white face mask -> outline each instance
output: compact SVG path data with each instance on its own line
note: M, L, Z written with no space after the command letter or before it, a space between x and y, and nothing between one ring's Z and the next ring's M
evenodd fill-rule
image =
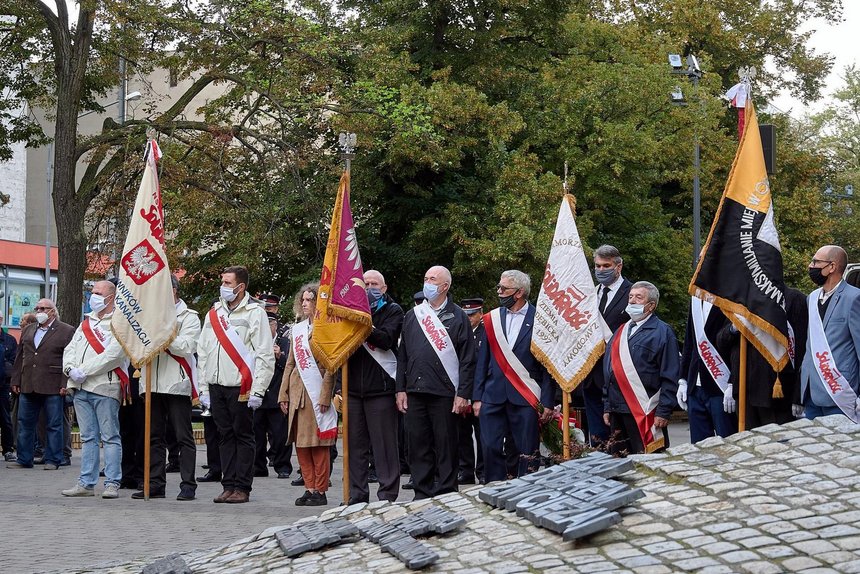
M237 295L233 288L222 286L220 288L220 295L222 299L229 303L235 300Z
M625 310L628 315L635 321L639 321L645 317L645 311L644 313L645 304L628 304Z
M92 310L97 313L101 312L107 305L104 297L100 295L96 294L92 294L89 303Z
M49 317L49 315L45 312L38 312L40 313L36 313L36 321L37 321L39 325L43 325L48 321Z

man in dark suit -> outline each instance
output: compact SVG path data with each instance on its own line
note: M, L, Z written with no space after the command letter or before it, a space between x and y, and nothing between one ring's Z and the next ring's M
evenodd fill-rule
M665 446L668 446L668 420L675 406L680 368L677 340L671 328L654 314L659 300L659 291L652 283L641 281L631 285L626 312L632 319L613 335L609 343L608 357L604 364L604 421L610 428L613 438L617 438L616 452L634 454L649 451L650 440L646 443L644 439L660 440L651 430L651 425L642 425L647 431L644 438L637 419L643 413L653 413L653 423L658 435L662 432ZM625 378L630 382L626 390L636 390L635 381L641 381L641 387L649 400L655 403L651 410L646 411L640 403L629 404L626 398L634 393L623 392L619 377ZM623 350L626 343L632 365L625 367Z
M546 369L530 352L535 309L528 301L530 282L529 276L520 271L510 270L502 273L497 289L501 306L484 317L485 330L480 347L473 394L473 410L479 416L484 454L484 478L487 483L507 478L506 460L504 449L505 438L510 432L520 460L518 475L537 470L539 462L539 418L544 423L552 417L554 390L552 380ZM534 405L537 399L545 407L540 416ZM523 370L528 374L527 380L520 377ZM518 361L520 365L513 365L510 360ZM512 369L502 367L506 362Z
M483 472L483 458L480 428L478 417L470 408L469 411L463 414L459 422L459 465L458 484L475 484L476 480L481 483ZM484 302L482 298L475 297L461 300L460 305L468 317L479 352L484 330L482 319ZM474 445L477 444L477 453Z
M593 253L595 277L599 285L597 293L599 310L610 330L613 333L630 318L625 311L631 282L622 276L623 261L618 249L610 245L601 245ZM594 447L609 439L609 427L605 424L603 414L604 360L602 356L596 363L582 385L589 439Z
M66 377L63 372L63 351L75 335L75 328L59 320L54 303L49 299L41 299L35 308L37 323L27 326L21 334L21 341L16 354L13 372L12 385L19 398L18 416L17 461L6 466L15 469L32 468L36 428L40 412L44 407L46 418L46 447L44 453L45 470L55 470L63 463L63 445L64 441L63 422L64 397L66 393Z

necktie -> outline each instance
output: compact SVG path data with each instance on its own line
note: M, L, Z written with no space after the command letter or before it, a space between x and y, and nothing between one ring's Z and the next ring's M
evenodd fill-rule
M628 335L628 339L632 338L633 335L638 326L638 324L634 322L633 322L630 327Z
M608 299L609 288L605 286L602 286L603 288L600 301L599 302L599 310L602 316L604 314Z

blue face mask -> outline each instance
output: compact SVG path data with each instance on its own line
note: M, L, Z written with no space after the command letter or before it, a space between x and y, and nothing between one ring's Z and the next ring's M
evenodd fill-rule
M370 307L374 308L380 299L382 299L383 295L382 291L377 288L368 288L367 291L368 302Z
M437 285L425 282L423 286L423 293L426 300L431 300L435 299L438 295L439 291L439 287Z

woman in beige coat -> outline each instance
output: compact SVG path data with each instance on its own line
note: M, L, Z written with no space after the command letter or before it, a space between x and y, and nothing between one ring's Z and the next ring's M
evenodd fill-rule
M295 356L295 336L291 336L292 343L283 376L278 399L281 409L288 418L288 443L295 443L297 456L306 488L305 493L294 502L299 506L319 506L327 504L326 492L328 488L330 475L330 448L336 441L336 425L333 438L319 438L319 428L312 401L301 375ZM312 320L314 316L319 283L311 283L302 287L297 295L294 308L297 317L309 323L308 339L312 337ZM330 408L333 389L333 377L318 365L322 381L319 397L319 411L325 414Z

